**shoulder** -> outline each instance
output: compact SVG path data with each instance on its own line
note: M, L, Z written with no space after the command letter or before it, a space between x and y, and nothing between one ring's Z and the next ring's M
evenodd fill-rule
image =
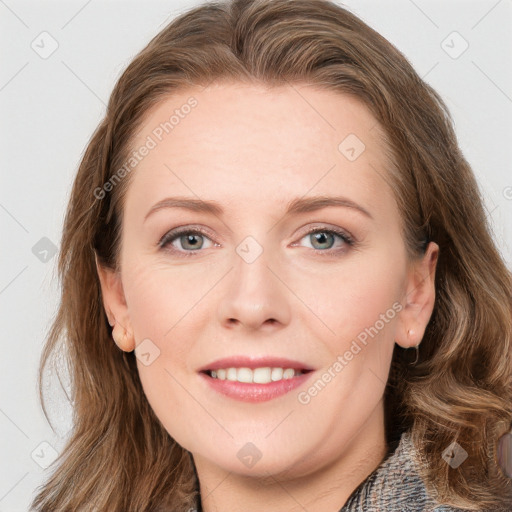
M430 496L418 472L418 461L409 431L402 433L398 446L356 489L339 512L380 512L390 510L394 510L402 512L467 512L469 511L440 504ZM492 512L483 510L477 512Z

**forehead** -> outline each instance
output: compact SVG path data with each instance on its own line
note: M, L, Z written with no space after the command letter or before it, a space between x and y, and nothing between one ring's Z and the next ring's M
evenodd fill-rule
M205 89L197 87L174 93L158 103L147 115L132 144L132 150L136 151L144 146L151 147L138 162L126 200L127 205L131 197L145 198L149 203L165 197L165 193L211 198L228 204L239 201L251 203L273 199L282 203L284 198L302 196L310 192L316 194L330 194L334 191L355 196L364 201L372 201L375 195L383 196L382 188L385 183L386 155L380 126L365 105L352 96L310 85L288 85L271 88L238 83L217 83Z

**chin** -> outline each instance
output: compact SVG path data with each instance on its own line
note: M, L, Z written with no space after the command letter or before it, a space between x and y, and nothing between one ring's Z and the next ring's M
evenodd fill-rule
M287 477L291 476L296 477L307 474L309 470L300 462L311 460L303 453L292 453L288 450L277 450L273 447L255 448L257 447L249 442L239 448L233 450L233 457L225 456L232 450L226 450L219 453L217 457L213 454L209 454L208 459L226 471L241 475L264 479L271 476L274 478Z

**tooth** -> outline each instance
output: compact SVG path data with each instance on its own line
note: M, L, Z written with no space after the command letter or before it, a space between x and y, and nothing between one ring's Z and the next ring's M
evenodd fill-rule
M281 368L272 368L271 377L272 381L274 381L281 380L283 376L283 369Z
M248 383L252 383L253 381L253 372L251 369L247 368L238 368L237 373L237 380L240 382Z
M271 368L269 367L265 367L263 368L258 368L253 370L253 382L256 383L263 383L261 384L269 383L271 380Z
M232 381L236 381L237 379L237 369L232 367L233 368L228 368L226 372L226 379Z
M294 369L288 368L284 370L283 375L283 379L289 379L294 377L295 371Z
M279 368L263 367L252 369L245 367L240 368L230 367L232 368L212 370L211 369L210 374L212 378L216 378L220 380L225 380L236 381L246 383L255 383L266 384L274 381L278 381L284 379L289 379L303 374L302 370L296 370L292 368Z

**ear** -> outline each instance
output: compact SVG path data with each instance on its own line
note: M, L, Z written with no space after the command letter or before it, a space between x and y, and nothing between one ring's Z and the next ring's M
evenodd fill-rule
M135 347L135 343L131 324L128 313L128 308L125 300L120 273L111 269L102 266L98 260L96 253L95 256L96 267L100 282L104 308L110 325L114 327L114 331L116 334L116 339L114 340L121 350L131 352Z
M419 259L412 262L409 267L404 297L402 301L403 307L399 315L395 337L396 342L404 348L416 347L421 341L433 310L435 301L435 274L439 251L439 247L435 242L430 242L424 255Z

